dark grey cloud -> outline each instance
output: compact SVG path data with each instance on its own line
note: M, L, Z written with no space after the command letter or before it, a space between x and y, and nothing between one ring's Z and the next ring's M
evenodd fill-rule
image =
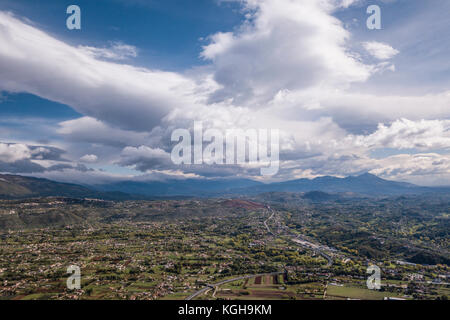
M46 169L42 166L38 164L34 163L29 160L21 160L10 163L8 163L0 161L0 172L15 173L41 173L46 171Z

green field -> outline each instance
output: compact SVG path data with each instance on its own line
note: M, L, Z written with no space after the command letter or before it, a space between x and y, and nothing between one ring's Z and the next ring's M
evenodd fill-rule
M383 292L375 290L371 290L359 287L352 287L346 286L342 287L336 286L328 286L327 293L327 298L337 297L342 298L360 299L367 300L383 300L384 297L399 297L397 294L389 292Z

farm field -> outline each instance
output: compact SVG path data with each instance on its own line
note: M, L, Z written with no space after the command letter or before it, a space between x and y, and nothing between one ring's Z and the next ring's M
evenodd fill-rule
M72 299L95 300L121 299L125 300L158 299L183 300L195 295L193 299L266 300L383 299L390 296L411 299L444 299L450 295L447 282L449 271L447 264L427 265L408 263L393 249L383 251L382 258L369 258L372 251L370 244L379 251L381 247L375 242L367 243L365 239L350 242L338 232L333 233L333 241L329 240L330 235L323 232L330 216L317 209L310 209L317 215L312 222L305 208L297 205L293 208L274 205L276 210L249 200L189 200L109 202L88 200L40 199L2 202L8 213L13 206L17 215L5 214L0 217L3 227L0 231L0 299L9 300ZM368 264L378 265L381 270L382 291L368 290L365 286ZM80 271L80 289L70 289L67 284L69 266L78 266ZM58 219L59 215L66 219L53 226L42 227L51 219ZM434 241L435 247L446 245L441 235L440 242ZM427 259L442 259L437 255L423 257ZM44 216L46 211L53 212L51 217ZM85 217L82 224L79 219L69 220L78 217ZM298 243L291 239L302 238ZM27 224L25 229L18 223ZM381 234L372 241L381 239Z

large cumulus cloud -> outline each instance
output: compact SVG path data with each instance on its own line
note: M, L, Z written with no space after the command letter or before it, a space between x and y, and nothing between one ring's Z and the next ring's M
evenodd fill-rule
M141 130L150 130L172 108L182 105L189 106L194 104L197 99L192 94L195 87L193 81L177 73L152 70L100 60L84 48L71 46L18 19L9 13L0 12L0 89L12 92L28 92L50 100L69 105L79 112L114 124L126 128Z
M215 93L215 99L233 98L239 102L248 101L264 102L270 100L279 90L296 90L319 86L346 88L350 83L366 81L371 74L373 67L362 63L349 52L346 43L351 36L339 20L329 13L334 7L330 1L288 1L266 0L264 1L243 1L247 12L246 21L236 32L218 33L211 36L211 43L203 48L202 57L213 62L215 71L214 76L216 81L224 87Z
M380 77L389 72L397 72L391 58L402 59L402 52L390 43L371 41L354 44L351 33L334 14L336 10L350 7L356 0L241 0L245 21L234 29L210 35L200 57L208 62L207 66L179 72L170 72L135 67L128 58L136 56L138 49L121 43L112 43L110 47L71 46L9 13L0 12L0 90L11 92L26 92L69 105L84 116L62 122L54 130L66 152L64 161L48 146L40 146L41 151L27 144L0 144L0 161L4 172L35 172L40 175L61 179L105 180L108 174L98 167L119 166L145 173L148 178L166 176L230 176L235 175L257 178L259 170L250 166L174 166L169 157L172 145L170 138L172 130L180 128L192 129L194 121L202 121L205 129L280 129L281 168L275 180L328 175L341 176L369 171L384 177L405 180L423 175L427 184L440 183L448 174L450 91L431 91L423 95L402 93L381 94L376 88L359 91L358 85L366 83L375 75ZM372 152L384 148L395 149L397 154L374 158Z

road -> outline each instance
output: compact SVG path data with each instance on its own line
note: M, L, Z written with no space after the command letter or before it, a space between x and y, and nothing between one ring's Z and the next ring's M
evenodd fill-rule
M291 237L291 241L295 243L297 245L299 245L305 248L313 250L315 252L323 257L328 260L327 266L331 266L334 262L332 258L327 254L323 251L318 248L312 248L308 246L302 245L302 244L295 241L299 237L295 235L290 235ZM267 224L267 221L273 218L275 212L270 206L266 206L268 210L269 210L273 213L272 214L268 219L264 221L264 224L266 228L270 234L274 235L274 234L270 229Z
M273 235L274 235L272 231L270 229L267 224L267 220L268 221L273 218L273 217L275 213L275 211L274 210L269 207L271 206L267 206L267 207L271 212L272 210L272 215L267 219L264 221L264 225L269 233Z
M246 279L255 278L259 276L273 275L277 275L285 272L273 272L275 273L262 274L252 275L242 276L230 279L224 280L213 285L207 284L205 288L203 288L200 290L187 297L186 300L191 300L203 294L212 289L214 289L224 284L232 282ZM268 206L267 207L272 213L272 214L269 218L264 221L264 225L269 233L273 235L274 235L272 231L270 229L267 224L267 220L268 221L274 217L275 211Z
M261 276L261 277L266 276L270 276L283 274L285 272L272 272L274 273L259 274L253 275L241 276L230 279L224 280L214 284L207 284L205 288L203 288L200 290L187 297L186 300L191 300L205 293L210 290L225 284L228 283L236 281L254 278Z
M203 288L196 292L186 298L186 300L191 300L203 294L212 289L216 289L218 287L224 284L236 281L248 279L255 278L259 276L276 275L282 274L285 272L274 272L274 273L240 276L235 278L224 280L215 284L208 284ZM270 206L266 206L268 210L272 212L270 217L264 221L264 225L269 233L275 236L276 235L272 232L267 224L268 221L274 217L275 212ZM328 260L328 266L331 266L333 263L333 259L328 255L319 249L313 249L314 251L322 256ZM301 245L292 239L291 239L296 245ZM290 236L296 239L296 236ZM307 247L305 248L312 249Z
M326 259L328 260L327 266L331 266L334 262L332 258L328 255L322 251L317 250L316 252Z

